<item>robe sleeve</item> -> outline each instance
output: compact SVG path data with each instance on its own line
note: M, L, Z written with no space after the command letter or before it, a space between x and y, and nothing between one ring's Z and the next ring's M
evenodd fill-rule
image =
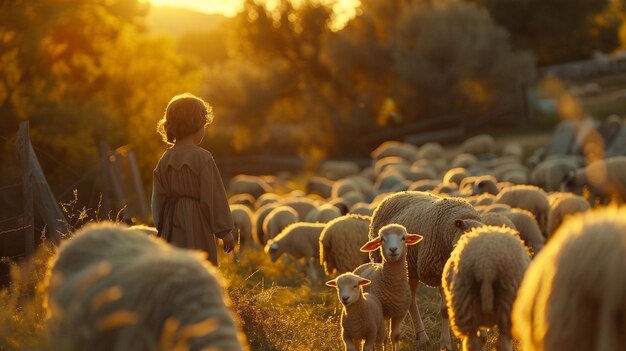
M158 227L159 216L155 189L156 188L155 184L156 180L155 178L153 181L152 193L151 198L151 208L154 226Z
M162 207L165 190L161 181L160 180L159 170L158 165L153 174L153 184L151 200L151 207L153 218L154 225L158 228L158 225L160 217L159 209Z
M208 161L203 165L200 176L200 198L202 210L209 222L209 227L214 235L220 239L232 231L234 227L233 221L225 189L218 169L212 156L209 156Z

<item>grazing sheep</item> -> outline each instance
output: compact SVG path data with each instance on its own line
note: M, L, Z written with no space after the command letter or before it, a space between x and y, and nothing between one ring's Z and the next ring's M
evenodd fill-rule
M538 254L544 246L546 240L541 231L532 213L526 210L517 208L513 208L508 211L502 212L502 214L509 218L514 225L524 243L530 248L532 249L533 255Z
M461 193L471 195L478 195L486 193L488 194L497 195L499 191L496 178L491 175L484 175L480 176L469 176L463 179L460 184L459 187Z
M492 194L486 193L484 193L480 195L475 195L467 197L466 200L471 204L475 206L487 206L493 204L495 200L496 196Z
M465 153L460 153L462 154L457 154L451 162L450 165L451 168L461 168L470 169L477 165L479 161L477 157L473 154Z
M267 193L263 194L256 200L255 205L255 210L259 210L262 207L270 203L274 203L278 202L282 200L282 198L280 195L273 193Z
M271 191L271 188L264 180L257 176L243 175L237 175L229 181L228 191L230 195L243 194L249 194L257 199L263 194Z
M281 232L285 228L289 225L295 223L299 221L299 217L297 212L292 208L288 206L279 206L271 210L263 222L263 228L264 236L266 241L273 238Z
M419 148L418 153L418 158L421 159L433 160L443 159L445 155L444 154L444 148L438 143L433 142L429 142L424 144Z
M566 219L547 244L542 253L531 263L519 290L517 299L513 307L512 317L514 333L521 341L521 349L529 351L584 350L626 350L626 270L626 206L604 208L574 215Z
M520 143L516 142L508 142L503 146L502 151L502 155L505 156L512 156L516 157L520 159L524 156L523 147Z
M271 202L264 205L257 209L254 214L253 219L254 226L253 235L254 240L258 243L260 247L263 247L267 241L263 225L265 220L269 214L272 210L279 206L277 202Z
M300 222L291 224L282 230L275 238L268 240L264 250L270 255L270 257L274 263L284 253L289 255L297 259L304 258L307 264L308 273L313 283L317 280L316 266L319 265L320 246L319 241L320 235L326 224Z
M481 327L498 326L499 333L496 349L500 351L512 350L511 339L511 323L510 319L512 307L525 272L530 262L529 254L514 230L506 227L483 226L474 229L460 238L444 268L442 283L446 298L452 329L457 337L462 338L463 351L480 351L483 345L478 333Z
M410 191L430 191L436 188L440 183L440 182L441 181L432 179L433 180L423 180L417 181L412 183L407 190Z
M443 183L448 184L452 183L457 185L458 186L461 184L462 180L468 176L468 171L466 168L458 167L457 168L453 168L448 170L444 175L443 179Z
M403 158L394 156L389 156L377 160L374 164L374 168L376 176L380 175L386 168L391 168L398 169L393 167L400 165L406 166L407 171L410 167Z
M237 194L230 197L229 196L228 202L230 205L239 204L244 205L251 209L253 209L255 205L256 201L256 200L252 195L245 193L247 194Z
M307 179L305 187L307 194L315 194L319 195L324 198L328 198L331 196L331 192L334 182L329 179L321 177L311 177Z
M375 205L367 204L369 203L365 203L361 202L363 203L358 203L351 207L349 213L354 214L367 216L371 217L372 216L375 209Z
M355 181L350 178L344 178L334 182L331 191L331 198L341 198L346 194L352 192L360 192L360 187Z
M391 170L389 170L384 172L378 176L374 185L374 189L379 192L394 191L400 191L404 188L405 189L409 187L406 183L406 179L401 173Z
M437 178L438 172L431 167L413 165L406 169L401 169L402 173L405 177L409 181L413 182L426 179L433 179ZM398 169L399 167L394 168Z
M549 236L552 236L562 223L566 216L572 215L581 212L585 212L591 209L591 207L586 199L580 196L569 193L556 193L549 195L551 210L548 219L548 225L547 232Z
M561 182L570 171L574 171L580 167L581 163L577 158L568 157L562 156L564 157L557 157L543 161L533 168L530 174L529 180L531 184L538 186L549 192L559 190Z
M408 245L415 245L424 238L420 235L407 233L406 228L398 224L388 224L379 230L377 236L361 247L363 252L379 251L382 257L382 263L368 263L355 268L354 273L373 282L365 290L380 299L385 320L390 319L390 339L392 343L392 350L396 350L397 343L400 335L400 326L405 317L412 302L412 297L407 275L407 251Z
M588 165L584 168L572 171L566 175L561 184L561 190L575 193L581 195L583 187L588 187L590 195L589 203L593 204L597 201L604 203L614 199L620 203L626 202L626 156L619 156L595 161Z
M369 285L372 282L368 280L351 273L344 273L335 279L326 282L327 286L335 287L338 293L338 297L343 306L341 318L342 336L343 341L346 351L353 350L360 350L363 343L363 351L383 350L386 337L386 332L381 303L375 295L363 292L363 286Z
M236 204L230 206L231 213L235 227L233 233L238 234L236 238L238 238L240 249L241 252L246 247L257 247L256 243L253 239L252 232L252 220L253 214L251 210L245 205Z
M512 229L516 230L516 225L505 215L500 213L492 212L481 214L481 222L485 225L500 227L504 226Z
M351 214L337 218L327 223L319 238L320 242L320 263L324 268L326 274L330 276L336 271L339 274L352 271L360 265L369 262L369 255L359 250L368 240L369 225L371 218L364 216Z
M547 235L547 221L550 210L550 207L547 194L542 189L535 186L527 185L515 185L501 191L496 198L496 203L508 204L509 206L528 210L532 213L538 224L545 238Z
M113 223L102 223L85 226L60 246L57 257L52 259L47 289L49 316L48 324L51 348L61 350L147 350L159 345L164 349L183 347L190 350L211 349L243 350L247 348L244 335L239 331L237 320L229 310L229 299L224 293L223 283L219 272L206 261L206 255L199 252L176 248L159 239Z
M369 234L370 240L384 226L391 223L397 223L406 227L409 232L418 233L424 236L424 242L420 245L409 248L407 258L409 270L409 280L412 298L410 312L415 325L416 338L418 342L428 341L415 299L417 288L420 280L429 286L440 287L443 268L453 248L454 244L463 233L473 227L482 225L479 214L465 199L455 198L444 198L424 192L401 192L387 197L379 204L373 215ZM441 331L440 346L451 350L452 346L445 302L443 291L440 291L442 299L441 308ZM372 254L370 256L375 262L380 260L380 256Z
M467 139L462 143L459 149L459 153L464 153L473 154L477 156L488 154L494 154L495 141L492 136L486 134L482 134Z
M313 200L303 197L295 197L291 196L279 202L280 205L290 207L296 211L298 215L298 218L305 219L310 211L314 211L317 207L317 203Z
M329 204L325 204L317 208L307 214L305 221L312 223L327 223L333 219L341 216L341 212L335 205Z
M375 150L371 152L371 158L374 160L378 160L387 157L400 157L408 162L412 162L416 160L418 155L418 148L414 145L407 143L400 142L396 141L387 141L379 145Z

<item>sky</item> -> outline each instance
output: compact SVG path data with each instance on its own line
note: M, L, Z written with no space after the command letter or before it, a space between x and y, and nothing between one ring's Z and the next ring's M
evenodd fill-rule
M206 13L218 13L232 18L242 8L243 0L146 0L154 5L161 6L183 7ZM343 22L354 16L355 8L360 2L359 0L336 0L337 4L334 8L338 15L337 21ZM270 6L277 4L279 0L262 0ZM298 0L294 0L294 3L298 4Z

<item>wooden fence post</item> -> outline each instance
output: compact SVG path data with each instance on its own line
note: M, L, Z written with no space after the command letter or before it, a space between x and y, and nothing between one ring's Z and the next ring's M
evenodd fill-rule
M29 129L29 121L20 122L18 134L18 153L20 158L20 162L22 177L23 206L24 216L23 221L25 244L25 253L26 257L30 257L34 252L34 221L33 188L33 176L30 164L30 152Z
M129 150L127 154L127 157L132 178L133 178L134 187L135 187L139 205L139 209L141 213L142 219L146 224L149 219L149 211L146 202L146 198L144 189L141 180L139 170L137 164L136 158L133 151Z

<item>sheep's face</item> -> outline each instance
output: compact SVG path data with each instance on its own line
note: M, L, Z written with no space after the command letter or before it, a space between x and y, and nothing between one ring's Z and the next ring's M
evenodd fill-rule
M413 245L418 243L424 238L420 235L416 234L408 234L404 226L397 224L390 224L380 229L378 237L365 244L360 250L364 252L369 252L380 248L385 261L395 262L406 258L407 245Z
M482 179L474 184L472 187L472 194L475 195L486 193L497 195L499 191L498 190L497 186L492 179Z
M273 240L269 240L265 247L265 252L268 253L272 261L272 262L276 262L282 253L279 243L273 241Z
M344 273L333 280L326 282L326 285L334 287L337 289L339 301L345 306L349 306L360 299L362 295L362 287L371 283L371 281L360 277L352 273Z
M580 194L580 188L579 190L576 184L576 176L575 171L571 171L564 175L562 180L560 184L560 191L565 192L570 192L578 194Z

